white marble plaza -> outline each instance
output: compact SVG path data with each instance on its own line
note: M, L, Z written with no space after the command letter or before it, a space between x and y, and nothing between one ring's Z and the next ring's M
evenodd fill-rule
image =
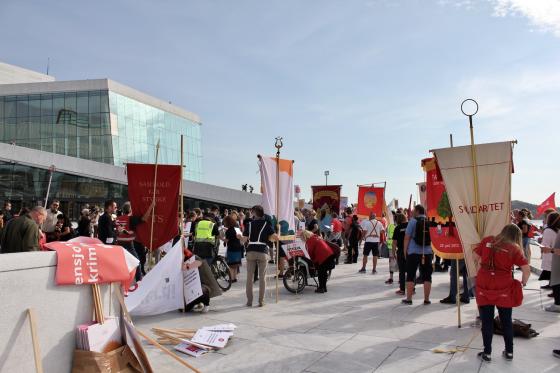
M514 310L514 317L530 323L541 335L531 340L515 338L515 357L511 363L502 359L503 341L500 336L495 336L493 358L490 364L483 364L475 357L483 345L479 329L472 327L476 313L475 300L462 308L463 323L461 329L457 328L456 306L442 305L438 301L448 294L448 273L434 273L432 305L422 305L422 292L420 288L412 306L400 305L401 296L394 295L398 285L384 285L388 275L388 260L381 260L377 275L357 274L358 264L337 266L328 285L328 294L315 294L312 287L299 295L290 294L280 284L280 299L278 305L274 303L274 282L269 283L266 306L262 308L245 308L245 276L221 297L212 300L211 310L208 314L174 312L155 317L137 318L136 326L146 332L153 326L166 327L194 328L226 322L234 322L238 327L235 336L224 350L197 358L183 357L203 372L305 372L309 373L394 372L510 372L560 372L560 359L554 358L551 352L553 348L560 348L560 314L545 312L542 308L552 302L547 291L541 291L534 275L526 288L524 305ZM185 371L184 367L151 346L146 348L156 372L170 372ZM464 352L448 353L433 353L434 348L452 350L464 346Z

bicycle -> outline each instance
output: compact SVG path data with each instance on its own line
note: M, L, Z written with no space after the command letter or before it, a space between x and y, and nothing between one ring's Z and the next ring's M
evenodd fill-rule
M219 287L224 291L230 290L232 284L230 270L229 272L229 267L224 256L220 255L216 251L210 267Z

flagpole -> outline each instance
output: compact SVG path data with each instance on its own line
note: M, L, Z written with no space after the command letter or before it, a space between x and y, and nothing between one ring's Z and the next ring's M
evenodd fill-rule
M459 258L456 258L456 280L457 278L456 285L456 297L455 297L457 308L457 318L458 328L461 328L461 312L460 291L459 279L460 277L459 262ZM452 148L454 147L453 142L453 135L451 134L449 135L450 143L450 147ZM449 225L449 230L451 231L453 230L453 226L451 224L451 217L449 220L450 224Z
M461 110L463 114L469 118L470 139L471 143L471 156L472 164L473 182L475 198L476 214L475 212L476 221L476 225L477 231L479 238L482 230L479 211L480 202L479 199L479 193L478 174L476 154L476 149L474 141L474 130L473 125L472 118L478 111L478 104L475 100L471 99L467 99L462 102L461 106ZM475 104L476 110L471 114L467 114L463 107L469 101Z
M153 205L151 214L151 218L150 241L150 248L148 264L150 267L153 253L153 237L154 223L154 219L156 203L156 189L157 177L158 161L160 145L160 141L159 138L156 147L155 165L154 172L153 192L152 197Z
M179 227L181 246L182 257L181 264L181 270L183 269L183 265L185 257L185 246L184 217L184 197L183 193L184 161L184 137L185 136L181 135L180 140L180 191L179 195L180 201L179 205L180 211L180 216ZM185 299L185 289L183 285L182 289L183 295L183 299Z
M276 172L276 204L275 208L276 220L276 231L279 238L281 234L280 228L279 217L279 189L280 167L280 150L283 146L282 137L276 137L275 146L277 150L276 155L276 161L277 165ZM276 303L278 303L279 291L279 273L280 269L279 262L279 239L276 241Z

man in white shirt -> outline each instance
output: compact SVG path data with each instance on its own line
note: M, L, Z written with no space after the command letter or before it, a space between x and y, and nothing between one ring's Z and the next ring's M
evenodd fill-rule
M365 241L363 251L363 263L362 267L359 271L359 273L365 273L369 254L372 253L372 264L373 262L372 275L377 273L376 269L379 252L379 246L380 242L381 234L384 231L383 224L376 219L376 214L372 212L370 216L369 220L363 219L360 225L363 231L363 237Z
M47 210L47 216L42 226L42 231L48 235L54 232L58 220L58 216L63 213L58 209L61 203L57 200L53 200L52 205L51 203L51 208Z

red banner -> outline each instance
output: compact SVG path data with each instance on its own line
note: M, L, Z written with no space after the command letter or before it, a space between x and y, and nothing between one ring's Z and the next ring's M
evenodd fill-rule
M131 254L125 253L124 249L120 246L112 245L107 245L100 243L64 242L57 241L46 244L46 247L57 252L57 260L56 281L57 285L104 284L102 283L122 282L126 289L134 276L138 260L133 258ZM132 257L131 263L127 263L126 255Z
M435 158L431 158L422 160L422 166L426 174L426 205L427 215L430 219L435 218L436 222L443 224L449 221L449 219L452 215L451 209L443 180L439 175Z
M430 227L430 238L432 243L432 247L436 255L444 259L463 259L464 256L460 239L457 229L453 227L452 235L449 227L444 227L440 225L437 227Z
M384 194L384 188L380 187L376 187L360 186L358 193L358 200L356 213L360 216L364 216L369 218L371 212L375 213L377 217L381 217L384 207L385 203Z
M156 192L155 193L156 199L153 230L153 243L150 242L151 228L151 218L145 223L138 226L136 230L136 234L137 240L146 246L151 249L156 249L175 237L178 233L178 203L180 190L181 172L180 166L176 165L158 165L157 170ZM150 206L153 196L155 168L153 164L129 164L127 166L128 188L128 193L134 215L143 215Z
M544 213L547 209L551 208L555 210L556 210L555 199L555 193L554 193L546 199L543 203L538 206L537 207L536 213L536 217L538 217Z
M313 204L313 209L318 210L324 207L325 204L330 207L331 212L339 212L340 208L340 199L341 185L332 185L330 186L312 186Z

